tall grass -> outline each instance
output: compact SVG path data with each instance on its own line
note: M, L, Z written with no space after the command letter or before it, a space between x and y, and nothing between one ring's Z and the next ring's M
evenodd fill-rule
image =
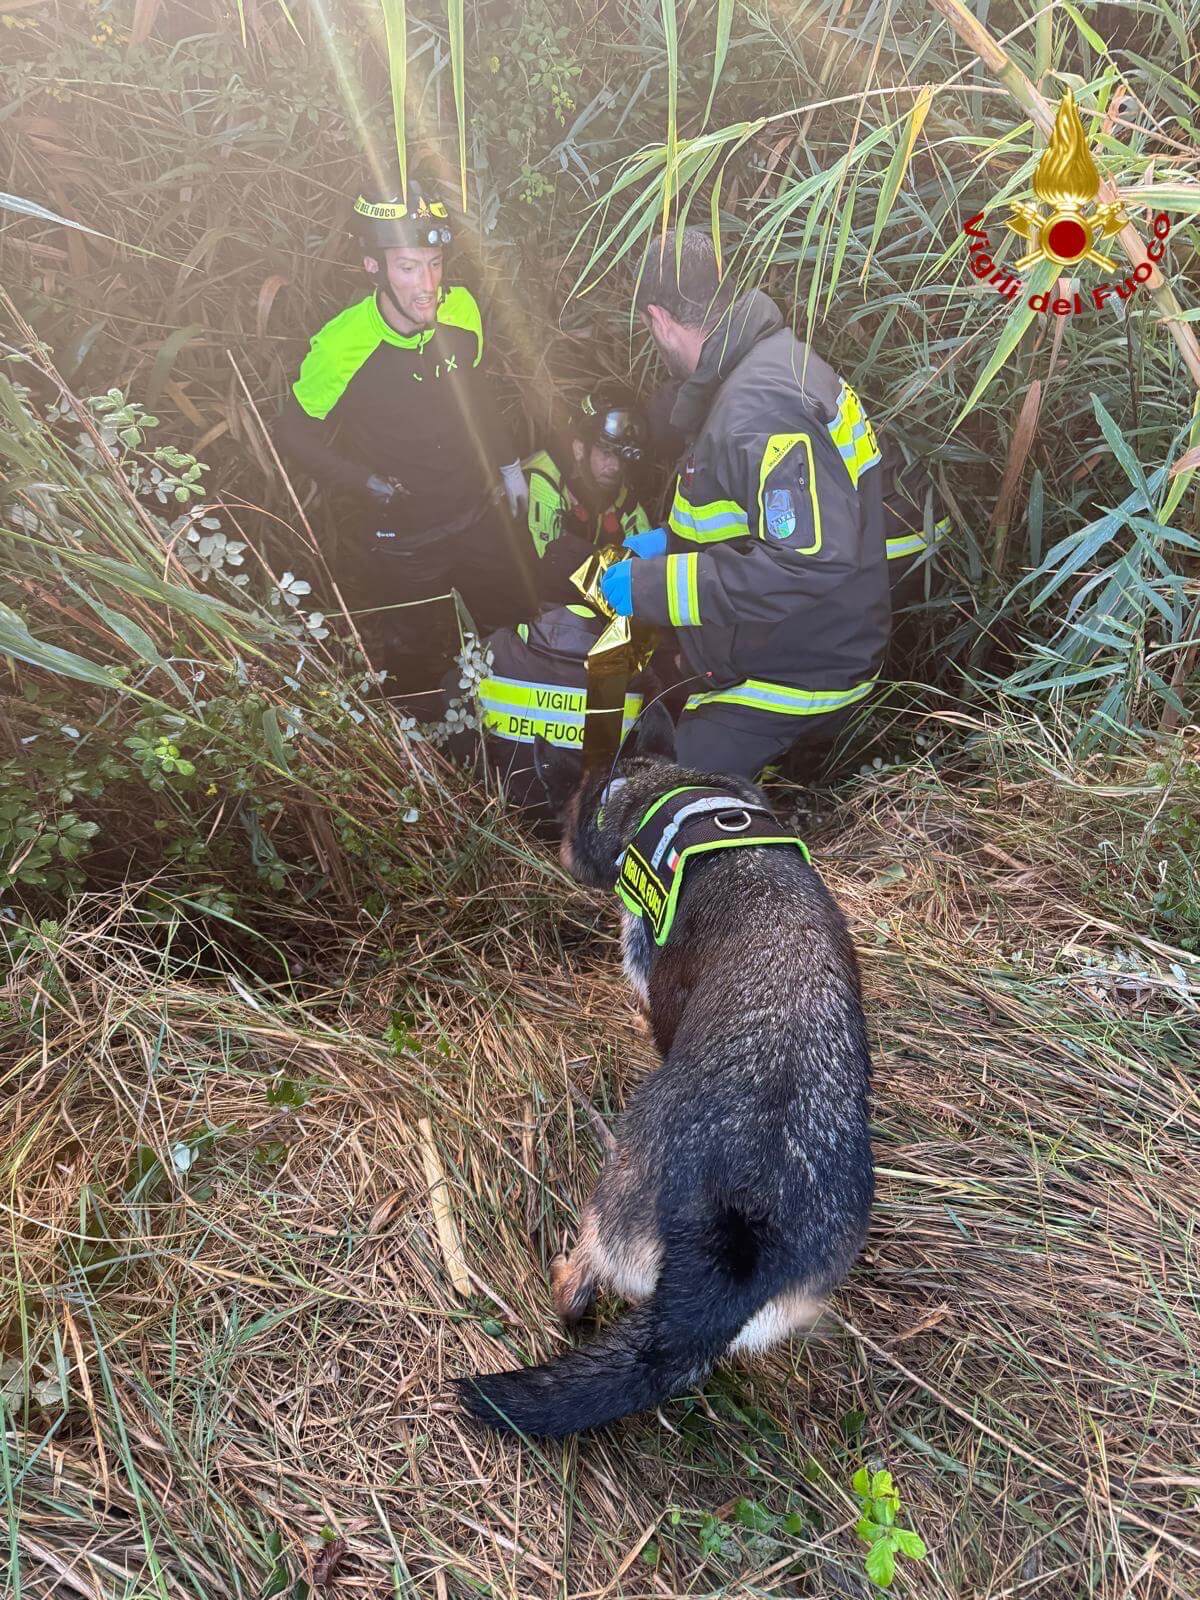
M8 1589L24 1598L50 1592L64 1567L95 1597L304 1594L336 1550L336 1588L417 1596L866 1593L851 1478L861 1465L891 1470L929 1558L901 1566L892 1592L918 1600L1190 1597L1200 1565L1191 1492L1196 1411L1195 1100L1191 1066L1200 966L1145 916L1168 846L1162 819L1196 800L1188 770L1077 762L1053 731L1014 722L962 726L953 784L928 759L859 784L809 836L824 875L850 913L863 960L876 1057L877 1216L867 1251L819 1338L720 1373L703 1391L592 1440L544 1450L467 1434L448 1406L448 1376L544 1355L561 1346L544 1287L546 1262L569 1234L598 1160L581 1100L609 1114L652 1063L622 988L608 910L576 888L544 894L543 868L495 853L438 853L424 887L368 938L352 916L327 917L323 963L288 987L181 961L193 912L177 905L171 942L146 921L139 885L85 898L21 954L0 1062L0 1313L7 1391L0 1441ZM1193 857L1181 878L1200 933L1200 886Z
M518 7L389 4L258 9L229 23L215 6L188 32L173 9L113 8L114 31L94 44L57 11L16 32L1 139L16 195L94 228L101 238L25 216L0 233L0 269L72 381L99 392L116 381L168 418L179 439L220 470L223 486L275 507L274 470L229 361L234 355L255 403L269 411L299 362L308 333L357 288L343 221L370 154L383 163L393 148L464 201L477 241L457 264L491 297L490 338L512 376L512 409L530 444L561 416L561 401L595 374L645 368L644 347L629 345L629 265L655 228L680 217L720 229L733 272L796 305L800 330L861 390L874 416L930 458L958 516L941 616L957 628L930 667L968 651L978 666L995 640L1017 654L1013 689L1079 697L1125 724L1174 725L1190 705L1195 622L1165 616L1128 524L1115 528L1109 547L1133 588L1139 624L1124 675L1136 691L1114 701L1103 673L1112 648L1071 631L1066 656L1055 631L1078 590L1059 588L1050 607L1026 604L1056 576L1046 561L1125 500L1129 479L1091 405L1094 394L1147 474L1173 471L1195 390L1171 332L1195 340L1191 319L1166 324L1150 296L1067 322L1011 311L968 273L960 228L978 210L998 240L1007 199L1027 193L1047 106L1072 82L1095 149L1142 229L1159 207L1174 219L1165 269L1178 300L1193 277L1197 163L1189 72L1178 51L1196 16L1156 0L1129 14L1015 12L985 28L949 0L938 10L907 0L882 19L825 3L805 13L716 5L554 13L535 0ZM1184 466L1177 502L1150 539L1179 584L1190 581L1168 529L1194 534L1193 468ZM1097 697L1074 674L1102 668Z
M578 286L582 291L635 265L664 208L702 217L709 209L735 241L730 267L745 287L761 284L794 300L807 339L842 353L843 371L871 400L875 420L908 432L940 459L942 484L959 503L963 598L981 604L980 637L1017 624L1029 633L1026 659L1006 680L1011 691L1050 699L1086 688L1093 730L1111 734L1148 721L1170 728L1191 714L1197 634L1191 567L1195 521L1192 417L1200 368L1192 313L1179 314L1195 253L1190 220L1200 212L1200 153L1184 109L1191 93L1186 77L1154 57L1177 38L1177 18L1170 8L1147 7L1140 53L1110 47L1077 15L1056 37L1018 20L999 45L961 6L938 5L998 79L985 96L950 30L934 31L909 65L875 39L853 86L834 96L786 30L776 37L791 50L801 93L785 108L637 150L593 209ZM1075 83L1095 149L1147 240L1152 214L1167 206L1174 227L1169 284L1116 313L1048 324L1023 300L1010 308L969 273L962 222L982 212L1000 264L1015 253L1003 244L1006 202L1029 193L1048 105L1026 71L1054 98L1054 84ZM1026 291L1069 296L1075 290L1046 263L1027 276ZM1049 640L1036 635L1053 595L1058 602ZM746 196L735 212L719 204L736 183ZM986 508L990 528L971 517Z
M16 202L0 231L0 274L11 292L0 365L0 648L11 663L0 713L5 972L0 1028L0 1572L17 1600L69 1590L101 1600L354 1593L414 1596L866 1593L854 1473L890 1469L929 1558L900 1564L893 1592L921 1600L1190 1600L1196 1591L1195 1017L1200 997L1200 801L1191 736L1196 655L1194 392L1151 314L1012 332L957 261L959 219L1024 189L1035 157L1023 108L924 7L571 6L517 5L394 7L357 6L120 4L99 12L9 8L0 141ZM848 783L802 824L861 950L875 1044L879 1207L869 1249L821 1334L600 1439L545 1451L467 1436L446 1402L446 1377L555 1350L543 1279L596 1166L584 1105L610 1115L652 1063L617 974L612 909L574 887L486 793L469 790L369 683L336 591L334 529L283 483L261 426L317 323L360 288L341 231L368 147L394 143L396 102L410 166L462 197L464 136L474 272L519 405L542 427L583 379L645 360L629 343L629 260L667 217L720 225L732 271L799 307L798 326L935 469L959 516L944 604L976 678L1007 676L1009 696L989 718L941 712L907 761ZM1047 99L1072 80L1119 180L1149 206L1192 203L1194 90L1179 60L1195 13L1156 2L1104 20L1074 7L1012 13L1005 49ZM1158 751L1081 749L1079 709L1116 745L1130 723L1175 726ZM1185 294L1194 233L1180 220L1168 265Z
M4 765L6 884L33 897L72 886L87 855L102 877L157 865L164 883L231 924L248 911L286 919L317 903L382 916L395 893L419 884L431 861L460 840L465 818L479 809L409 716L379 692L318 545L310 539L290 573L273 569L239 534L258 508L206 499L198 465L155 439L154 422L115 394L89 406L74 396L26 325L24 346L10 348L0 380L0 461L5 491L0 536L5 554L0 646L20 675L3 699L10 758Z

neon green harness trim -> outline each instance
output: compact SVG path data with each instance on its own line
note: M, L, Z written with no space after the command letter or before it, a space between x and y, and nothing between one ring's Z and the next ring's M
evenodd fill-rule
M765 808L704 785L684 785L659 797L647 810L621 858L614 890L625 909L642 920L658 946L664 944L673 926L686 865L692 858L721 849L743 846L796 845L810 865L812 861L805 842L790 832ZM690 795L703 797L673 805L680 797ZM737 832L728 831L741 818Z

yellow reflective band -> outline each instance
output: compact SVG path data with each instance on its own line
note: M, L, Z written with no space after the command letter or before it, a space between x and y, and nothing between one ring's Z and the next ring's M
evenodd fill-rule
M794 716L821 715L850 705L865 697L877 681L872 678L845 690L807 690L751 679L727 689L689 696L685 704L685 712L710 704L729 704Z
M449 215L445 204L439 201L428 202L422 198L416 211L410 212L405 203L387 202L370 202L360 195L354 203L353 209L356 214L376 220L402 220L410 215L415 219L423 217L445 218Z
M921 529L912 529L906 534L886 539L886 553L888 561L921 553L949 535L951 523L948 515L934 522L932 536L928 540Z
M531 743L538 734L552 744L562 747L582 747L584 726L582 714L577 721L561 716L557 718L541 717L520 711L501 708L489 708L484 712L482 723L487 732L499 738L518 743Z
M816 495L815 468L811 439L807 433L770 435L760 464L758 502L758 535L761 540L768 537L764 507L764 495L768 477L786 458L798 446L806 456L808 491L814 532L812 543L803 547L791 547L799 554L815 554L821 549L822 531L819 503Z
M746 512L734 501L723 499L692 506L677 483L673 502L668 520L668 527L679 536L694 542L713 542L749 535L749 525Z
M356 214L376 220L401 220L408 215L407 206L401 203L376 203L370 202L360 195L355 201L353 209Z
M917 554L928 548L923 533L915 532L907 535L886 539L886 554L889 561Z
M582 746L586 712L586 690L496 676L481 681L477 695L483 711L482 722L487 732L514 742L531 743L536 733L558 746ZM641 710L644 698L639 694L630 694L625 697L622 733L628 732Z
M672 626L697 626L701 623L698 596L698 553L668 555L666 562L666 577L669 619Z
M827 427L856 489L862 472L880 462L881 454L872 425L865 415L859 398L853 389L843 383L839 396L837 415Z

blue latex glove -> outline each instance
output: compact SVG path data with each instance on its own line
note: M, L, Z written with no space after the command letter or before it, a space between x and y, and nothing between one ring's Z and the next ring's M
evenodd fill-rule
M633 615L632 580L632 561L624 560L609 567L601 578L600 589L605 600L615 613L620 616L629 617Z
M634 556L644 559L653 559L666 554L668 541L667 530L661 527L657 527L645 531L631 534L623 540L624 547L632 551Z

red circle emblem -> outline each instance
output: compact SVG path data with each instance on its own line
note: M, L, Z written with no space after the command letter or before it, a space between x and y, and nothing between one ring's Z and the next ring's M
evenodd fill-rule
M1050 252L1058 259L1064 262L1077 260L1085 254L1090 244L1090 234L1088 229L1074 218L1060 217L1053 222L1047 232L1046 242Z

